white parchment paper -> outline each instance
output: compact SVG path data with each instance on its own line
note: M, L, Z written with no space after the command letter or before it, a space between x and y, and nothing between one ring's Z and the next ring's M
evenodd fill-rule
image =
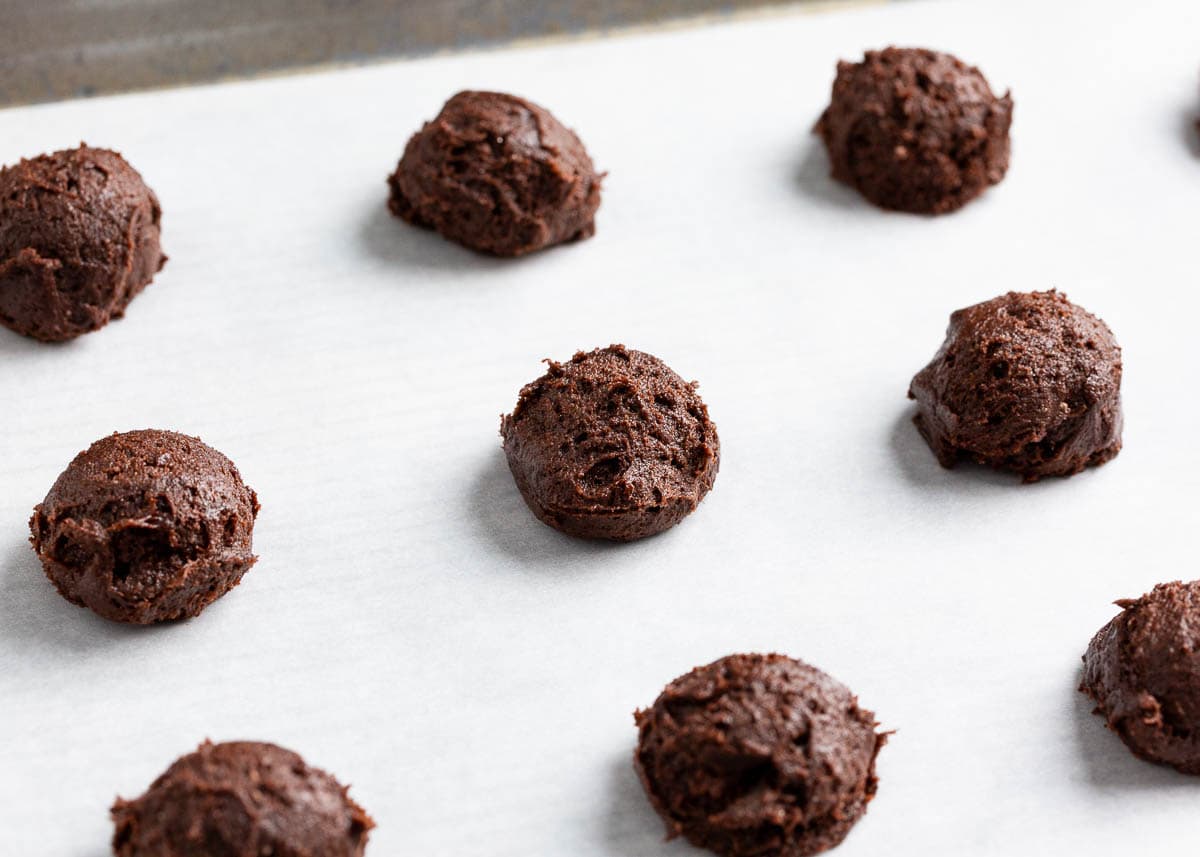
M632 713L678 673L733 651L782 650L844 680L896 735L880 758L880 794L839 855L1183 853L1199 842L1200 783L1134 760L1076 692L1080 654L1118 597L1138 595L1160 580L1194 577L1199 471L1195 344L1200 163L1190 122L1200 107L1200 6L1185 1L916 3L812 16L797 11L721 26L0 112L0 162L79 143L120 148L162 197L168 266L119 323L61 348L0 334L0 852L25 857L97 857L107 852L111 799L139 794L167 764L205 738L275 740L338 775L379 821L370 855L683 857L691 848L667 843L631 772ZM254 539L261 560L241 586L193 622L141 630L108 624L56 596L27 544L26 518L72 456L105 433L147 426L192 432L233 458L264 503ZM624 547L573 542L536 522L523 506L499 453L498 419L548 358L617 341L654 353L700 386L720 431L723 459L715 490L695 515L665 536ZM1072 479L1028 486L986 472L941 470L910 424L907 382L938 348L949 312L1007 290L1054 287L1109 321L1125 350L1126 450L1110 465ZM485 260L388 217L384 182L410 133L465 87L507 89L540 101L578 131L608 176L595 239L519 261ZM960 213L936 219L881 213L832 181L810 128L826 102L836 61L891 42L953 49L1016 98L1013 165L1005 182Z

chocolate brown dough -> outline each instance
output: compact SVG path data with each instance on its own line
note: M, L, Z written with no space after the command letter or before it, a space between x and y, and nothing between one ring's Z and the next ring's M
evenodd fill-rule
M871 202L883 208L917 213L940 214L958 209L1004 178L1010 160L1009 130L1014 106L1008 94L997 100L981 72L950 55L927 50L890 47L882 51L868 51L861 63L839 62L830 104L815 127L828 149L834 178L858 189Z
M731 655L670 682L650 708L634 714L640 735L634 763L651 802L666 823L670 838L682 834L690 843L729 857L800 857L817 854L838 845L862 816L876 791L875 760L888 735L877 733L875 719L845 686L814 667L780 655Z
M549 372L523 388L513 413L502 418L503 447L518 488L531 510L545 523L573 536L631 542L669 529L694 510L713 485L719 467L719 439L694 383L687 383L655 356L616 345L586 353L578 352L566 365L547 360Z
M1136 756L1151 762L1168 765L1186 774L1200 774L1200 644L1197 640L1197 630L1200 626L1200 581L1160 584L1141 598L1115 602L1123 610L1094 636L1083 658L1084 674L1080 690L1097 702L1096 710Z
M65 341L102 327L112 319L122 317L129 303L167 262L160 249L160 208L157 198L134 169L116 152L84 146L40 156L0 170L0 324L26 336L45 341Z
M913 378L908 395L919 403L915 423L944 467L952 467L961 459L1020 474L1027 483L1048 476L1068 476L1111 460L1121 449L1122 417L1120 391L1122 372L1121 351L1106 323L1068 301L1065 295L1053 291L1009 294L952 313L945 342L930 363Z
M259 507L254 491L245 486L233 462L198 439L168 431L146 430L110 435L77 456L57 480L30 520L32 543L49 578L66 599L113 621L143 624L194 616L237 584L256 559L252 552L253 526Z
M271 744L247 742L214 744L205 742L194 752L177 760L136 801L117 800L111 811L116 828L112 847L117 857L362 857L374 821L347 794L348 789L324 771L308 766L299 755Z
M594 216L600 203L601 179L578 137L540 106L504 93L467 91L458 93L446 103L439 115L411 138L394 174L390 178L390 211L413 224L435 230L447 238L479 252L514 258L552 245L587 238L594 234Z

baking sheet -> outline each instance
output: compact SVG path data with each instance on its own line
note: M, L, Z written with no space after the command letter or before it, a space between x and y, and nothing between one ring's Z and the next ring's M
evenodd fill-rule
M1137 853L1196 844L1200 782L1134 760L1076 692L1080 653L1119 597L1141 594L1159 580L1194 577L1198 458L1192 350L1200 167L1190 122L1198 107L1200 6L1159 2L919 2L832 15L785 14L717 27L0 112L0 162L85 141L120 148L162 197L168 266L119 323L62 348L0 334L0 850L25 857L105 855L112 797L137 795L171 761L204 738L275 740L340 776L378 820L372 855L651 857L693 853L685 843L666 843L630 769L633 712L675 675L732 651L782 651L815 663L847 683L896 735L880 757L881 792L839 855ZM25 540L27 516L72 456L104 433L150 426L192 432L231 456L264 502L254 541L261 560L240 587L193 622L142 630L108 624L56 597ZM548 358L617 341L655 353L700 387L720 430L724 460L714 491L693 517L662 537L624 547L573 542L536 522L523 506L499 453L498 419ZM949 311L1008 290L1054 287L1108 320L1125 349L1126 450L1112 464L1075 478L1030 486L980 471L943 472L911 427L906 383L939 345ZM388 217L384 182L410 133L463 87L515 90L546 105L579 131L608 178L595 239L517 262L482 259ZM825 103L836 60L893 42L955 50L1016 97L1013 167L1004 183L959 214L935 219L881 213L831 181L810 127Z

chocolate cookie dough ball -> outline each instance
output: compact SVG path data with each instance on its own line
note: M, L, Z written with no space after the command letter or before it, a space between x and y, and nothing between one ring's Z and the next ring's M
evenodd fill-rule
M117 800L111 812L116 828L112 846L116 857L308 857L362 857L374 821L347 795L348 789L326 772L309 766L298 754L268 743L238 742L215 744L206 742L194 752L177 760L136 801Z
M694 383L687 383L655 356L616 345L586 353L579 352L566 364L548 361L548 373L523 388L515 410L501 421L503 447L518 488L530 509L545 523L573 536L630 541L661 533L692 512L713 486L719 463L719 440Z
M839 844L865 812L876 791L875 759L887 736L876 732L875 715L859 706L856 698L846 687L814 667L780 655L731 655L670 682L650 708L634 714L640 735L634 762L650 801L666 823L670 837L682 835L691 843L729 857L799 857L821 853Z
M830 104L815 127L828 149L834 178L856 188L870 201L883 208L917 213L940 214L958 209L1004 178L1009 163L1010 147L1009 134L1013 105L1009 95L996 99L982 73L950 55L927 50L890 47L882 51L869 51L861 63L839 62Z
M1116 602L1123 610L1094 636L1084 656L1084 674L1080 690L1096 701L1096 710L1136 756L1190 774L1200 774L1200 642L1196 639L1200 621L1200 581L1160 584L1141 598Z
M130 301L148 285L167 260L160 248L160 208L157 198L134 169L116 152L84 146L40 156L0 170L0 324L27 336L46 341L65 341L102 327L112 319L122 317Z
M389 178L391 212L413 224L435 230L447 238L479 252L508 257L520 256L553 245L590 237L594 232L594 216L600 203L601 178L578 137L540 106L508 94L467 91L451 97L438 116L412 137L394 174Z
M908 395L919 403L915 423L943 466L950 468L960 459L1019 474L1029 483L1047 476L1068 476L1110 460L1121 450L1122 416L1120 393L1122 372L1121 351L1106 323L1068 301L1065 295L1053 291L1009 294L952 313L945 342L930 363L913 378Z
M50 580L66 599L111 620L140 625L194 616L237 584L256 559L252 552L252 532L259 505L254 491L246 486L233 462L198 439L169 431L146 430L110 435L77 456L57 480L30 520L32 543Z

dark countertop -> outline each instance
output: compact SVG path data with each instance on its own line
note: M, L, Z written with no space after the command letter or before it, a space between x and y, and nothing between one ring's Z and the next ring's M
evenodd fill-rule
M0 0L0 106L240 77L325 64L357 62L497 44L528 37L593 32L736 12L804 0L249 0L4 0Z

